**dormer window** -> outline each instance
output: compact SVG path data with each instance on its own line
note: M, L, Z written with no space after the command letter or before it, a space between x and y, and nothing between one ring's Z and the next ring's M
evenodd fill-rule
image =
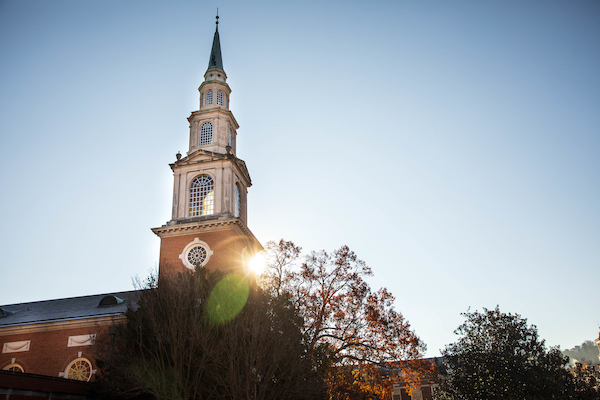
M201 126L200 141L200 145L204 145L212 143L213 130L213 126L210 122L206 122Z
M219 105L223 105L223 92L219 90L218 92L217 90L217 104Z
M209 104L213 104L213 91L211 90L209 90L206 95L206 104L211 105Z
M123 303L125 301L124 300L120 298L113 295L108 295L103 297L100 301L98 305L98 307L106 307L115 306Z

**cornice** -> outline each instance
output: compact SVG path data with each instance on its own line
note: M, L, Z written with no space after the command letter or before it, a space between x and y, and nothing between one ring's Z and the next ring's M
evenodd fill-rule
M225 82L218 80L214 79L212 80L205 81L199 86L198 90L200 91L204 85L211 84L216 83L225 86L231 94L231 90L232 91L229 85ZM227 78L226 76L225 74L225 78Z
M0 327L0 336L4 336L13 335L34 333L38 332L80 328L112 325L126 320L125 314L114 314L114 315L98 317L92 317L68 320L63 320L47 322L23 324L12 326L8 326Z
M203 149L199 149L190 154L173 163L169 164L170 168L175 172L175 169L190 165L213 162L226 161L230 161L233 166L237 167L238 172L246 178L247 182L247 187L252 187L252 182L248 170L244 161L236 157L232 154L225 154L213 152ZM192 159L200 155L204 155L212 158L211 159L197 160Z
M203 148L198 148L191 153L182 158L171 165L182 165L189 164L191 160L195 157L199 155L204 155L218 159L231 159L236 158L231 154L223 153L207 150ZM203 161L205 160L200 160Z
M260 243L246 225L241 222L239 218L230 218L228 219L218 219L171 225L167 224L160 227L151 229L156 235L162 238L182 235L199 233L223 229L232 228L236 230L251 241L257 244L262 250L262 246Z
M229 117L234 124L236 130L239 129L239 125L233 114L231 110L228 109L223 106L214 106L208 109L200 110L193 111L189 117L187 118L189 123L195 117L205 114L214 113L224 114L225 116Z

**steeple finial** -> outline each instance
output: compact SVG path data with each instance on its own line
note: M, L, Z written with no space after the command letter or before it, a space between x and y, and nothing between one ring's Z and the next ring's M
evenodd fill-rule
M223 70L222 57L221 55L220 42L218 30L219 18L218 13L218 9L217 7L216 26L216 30L214 36L212 48L209 61L208 69L218 69Z

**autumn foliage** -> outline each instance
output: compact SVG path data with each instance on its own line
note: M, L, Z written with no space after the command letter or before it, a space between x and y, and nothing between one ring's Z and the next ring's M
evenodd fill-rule
M288 296L303 319L303 331L310 352L330 365L325 379L330 399L344 399L391 398L392 382L397 378L416 386L422 376L431 374L431 369L415 361L420 358L425 346L411 329L409 323L394 308L394 296L386 289L372 290L365 278L373 274L371 269L345 245L332 253L324 251L312 252L301 261L300 256L301 249L290 242L282 240L277 243L271 241L266 245L269 268L263 277L263 286L277 296ZM396 363L396 368L387 368L391 363Z
M371 269L345 246L333 252L313 252L301 259L300 247L284 240L266 245L269 268L257 281L251 274L224 274L201 267L159 282L153 277L141 285L136 306L128 311L126 324L117 327L114 355L108 353L99 376L99 398L148 399L331 399L391 399L392 385L396 378L417 386L421 376L430 375L431 366L420 363L419 359L425 347L400 313L394 310L394 297L385 289L373 291L365 279L373 274Z

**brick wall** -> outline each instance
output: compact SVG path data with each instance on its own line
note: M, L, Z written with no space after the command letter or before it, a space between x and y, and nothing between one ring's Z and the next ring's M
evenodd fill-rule
M244 248L248 246L247 252L252 255L255 250L249 246L247 240L238 232L234 229L225 229L220 230L177 236L165 237L161 238L160 263L160 277L173 273L181 272L188 269L179 258L186 246L197 238L207 243L213 253L206 265L207 268L214 269L219 269L225 271L238 271L242 269L242 253Z
M108 349L109 337L108 332L109 326L97 326L93 324L87 327L67 328L58 328L60 324L54 325L50 324L46 330L19 333L0 336L0 343L3 349L5 343L30 340L29 351L9 352L0 353L0 369L14 363L18 364L28 373L55 377L59 377L73 360L82 357L90 361L93 370L97 369L96 360L102 349ZM69 336L96 334L95 344L91 345L68 347ZM35 325L31 325L32 330L36 330Z

